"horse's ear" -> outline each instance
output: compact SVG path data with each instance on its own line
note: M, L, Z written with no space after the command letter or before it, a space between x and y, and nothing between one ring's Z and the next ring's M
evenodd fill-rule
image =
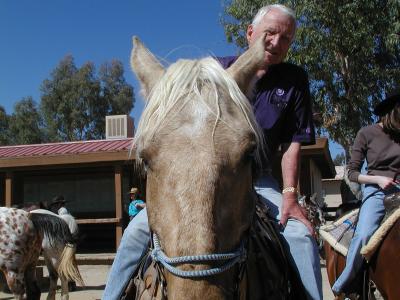
M139 39L138 37L134 36L133 39L133 48L131 52L131 57L130 59L131 67L133 71L139 79L144 97L147 98L147 97L154 86L157 82L163 75L165 71L163 67L159 61L155 57L144 45Z
M255 43L252 47L251 47L238 58L236 62L227 69L228 73L232 76L237 83L239 87L246 96L251 97L253 86L255 83L255 78L257 71L262 70L264 65L265 47L265 35L262 35Z

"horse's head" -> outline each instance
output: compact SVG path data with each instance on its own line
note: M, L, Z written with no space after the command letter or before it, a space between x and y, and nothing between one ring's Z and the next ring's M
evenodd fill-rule
M252 192L252 163L260 159L262 151L262 133L256 123L251 106L244 94L251 90L252 79L263 62L264 48L262 41L242 55L229 69L224 70L214 58L206 58L199 60L180 60L165 70L158 61L138 39L134 37L134 46L131 57L131 65L141 84L142 90L147 102L135 136L135 149L138 160L142 161L147 169L147 205L150 228L160 237L161 245L167 255L171 257L177 256L232 252L239 246L246 230L250 225L255 205L251 198ZM226 272L221 275L189 282L174 276L168 276L168 294L174 299L204 297L206 291L208 297L229 298L234 279L233 272ZM205 265L186 264L179 267L183 270L202 269Z

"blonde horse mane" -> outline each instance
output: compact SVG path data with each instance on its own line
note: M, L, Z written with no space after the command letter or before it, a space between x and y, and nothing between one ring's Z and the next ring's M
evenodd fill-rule
M222 90L230 96L233 104L237 106L243 113L246 119L248 124L255 135L257 144L257 150L255 154L256 163L261 163L261 157L264 152L264 137L262 131L256 121L249 101L239 88L237 84L233 79L214 58L208 57L198 60L179 60L168 68L165 74L155 86L150 93L148 101L139 123L134 140L134 145L138 145L141 139L151 139L167 118L171 118L176 114L192 99L196 98L201 99L210 111L216 118L211 138L214 138L215 130L219 122L222 122L230 128L235 131L233 127L221 118L220 103L220 90ZM206 94L214 99L207 100L202 94L203 85L208 87L210 92ZM189 94L193 94L198 97L188 97ZM211 105L213 100L215 105Z

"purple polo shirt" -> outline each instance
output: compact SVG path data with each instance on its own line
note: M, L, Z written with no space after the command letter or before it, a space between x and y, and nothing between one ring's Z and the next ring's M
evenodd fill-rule
M265 135L268 158L272 159L280 144L294 142L298 142L304 145L315 144L315 131L312 116L312 110L307 73L301 68L295 65L287 63L282 63L269 67L267 72L256 84L254 98L250 100L252 104L255 116ZM217 59L225 69L236 61L237 57L218 57Z

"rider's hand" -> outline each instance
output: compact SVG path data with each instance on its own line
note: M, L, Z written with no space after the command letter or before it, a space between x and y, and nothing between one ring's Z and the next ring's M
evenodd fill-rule
M286 224L289 218L297 219L297 220L301 222L306 226L313 237L317 236L316 235L315 231L310 221L307 219L305 210L301 207L297 201L297 193L296 193L288 192L290 193L285 193L282 195L283 199L283 204L281 217L280 222L283 226L286 226Z
M376 182L383 190L387 190L395 186L400 183L396 180L393 180L392 178L384 176L374 176L374 178Z

